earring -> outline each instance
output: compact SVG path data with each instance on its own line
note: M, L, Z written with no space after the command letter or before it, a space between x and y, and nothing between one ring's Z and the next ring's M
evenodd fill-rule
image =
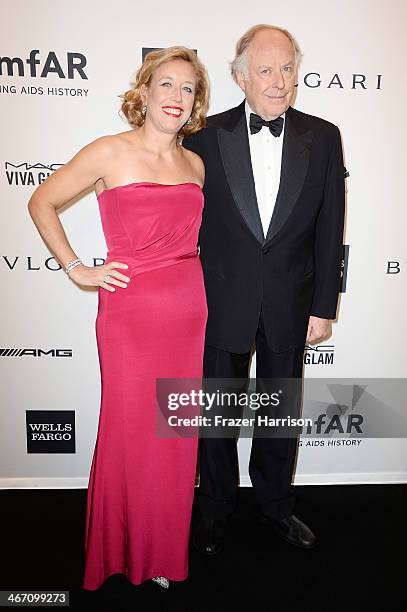
M192 119L191 116L190 116L187 121L186 124L189 125L192 123Z
M146 105L143 105L141 112L144 117L146 115L147 107Z

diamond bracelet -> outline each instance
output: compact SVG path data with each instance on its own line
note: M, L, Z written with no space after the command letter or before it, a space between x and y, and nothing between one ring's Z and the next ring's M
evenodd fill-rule
M70 271L77 266L82 264L82 261L79 259L75 259L68 263L65 269L66 274L69 274Z

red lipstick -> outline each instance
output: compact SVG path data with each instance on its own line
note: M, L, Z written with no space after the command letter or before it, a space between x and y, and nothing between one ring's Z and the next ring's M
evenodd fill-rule
M175 118L179 118L181 115L183 111L184 110L180 107L176 106L172 106L166 105L168 106L162 107L163 112L169 116L171 116ZM166 109L171 109L179 111L179 113L167 112Z

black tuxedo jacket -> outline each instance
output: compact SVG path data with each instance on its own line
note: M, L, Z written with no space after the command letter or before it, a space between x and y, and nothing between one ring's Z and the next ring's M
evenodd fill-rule
M244 100L239 106L208 118L206 128L184 140L183 145L201 156L206 168L204 191L205 203L199 241L208 305L206 343L230 352L241 353L249 351L254 341L262 308L267 339L272 350L279 352L305 345L309 315L330 319L335 319L340 282L344 213L344 169L340 133L336 126L322 119L288 108L283 143L280 185L270 225L264 237L257 203L250 154Z

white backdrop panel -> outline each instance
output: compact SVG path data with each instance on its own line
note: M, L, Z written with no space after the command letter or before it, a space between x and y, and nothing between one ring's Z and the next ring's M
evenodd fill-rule
M2 7L0 57L20 58L24 75L7 74L7 62L1 62L0 91L0 166L1 283L3 288L1 327L1 347L62 348L72 350L72 357L0 357L2 392L0 443L0 486L86 486L96 436L100 397L100 384L94 325L97 311L97 292L77 288L62 271L49 270L45 263L51 255L38 235L27 212L27 202L36 185L20 183L30 177L29 165L65 163L81 147L101 135L124 131L128 126L118 117L119 94L128 88L131 76L140 63L142 48L182 44L196 49L210 72L212 91L210 113L218 112L240 102L243 96L229 76L228 62L233 58L235 41L251 24L268 22L288 28L296 36L304 52L295 107L335 122L341 129L349 177L345 244L349 245L347 289L341 297L339 322L333 326L333 336L325 343L334 346L334 364L305 366L306 376L335 377L406 377L406 260L405 235L407 216L404 193L406 123L403 119L406 90L404 75L406 4L401 1L344 0L336 5L320 0L273 3L263 0L250 3L208 0L204 5L158 2L138 4L128 0L60 3L15 1ZM299 453L296 482L300 484L407 481L407 446L403 437L397 440L365 440L357 447L302 447ZM27 453L25 410L74 410L76 414L76 453ZM61 213L61 219L75 252L88 263L107 254L95 194L90 193ZM67 78L67 52L86 56L85 78ZM50 50L56 54L66 78L53 74L40 76ZM239 441L242 484L250 484L247 471L250 440ZM29 58L31 50L39 50L37 76L30 76ZM386 274L388 261L400 262L399 274ZM32 175L37 182L40 170L33 169ZM352 87L354 77L364 84ZM62 88L62 95L55 95L55 88ZM53 259L48 266L58 268Z

